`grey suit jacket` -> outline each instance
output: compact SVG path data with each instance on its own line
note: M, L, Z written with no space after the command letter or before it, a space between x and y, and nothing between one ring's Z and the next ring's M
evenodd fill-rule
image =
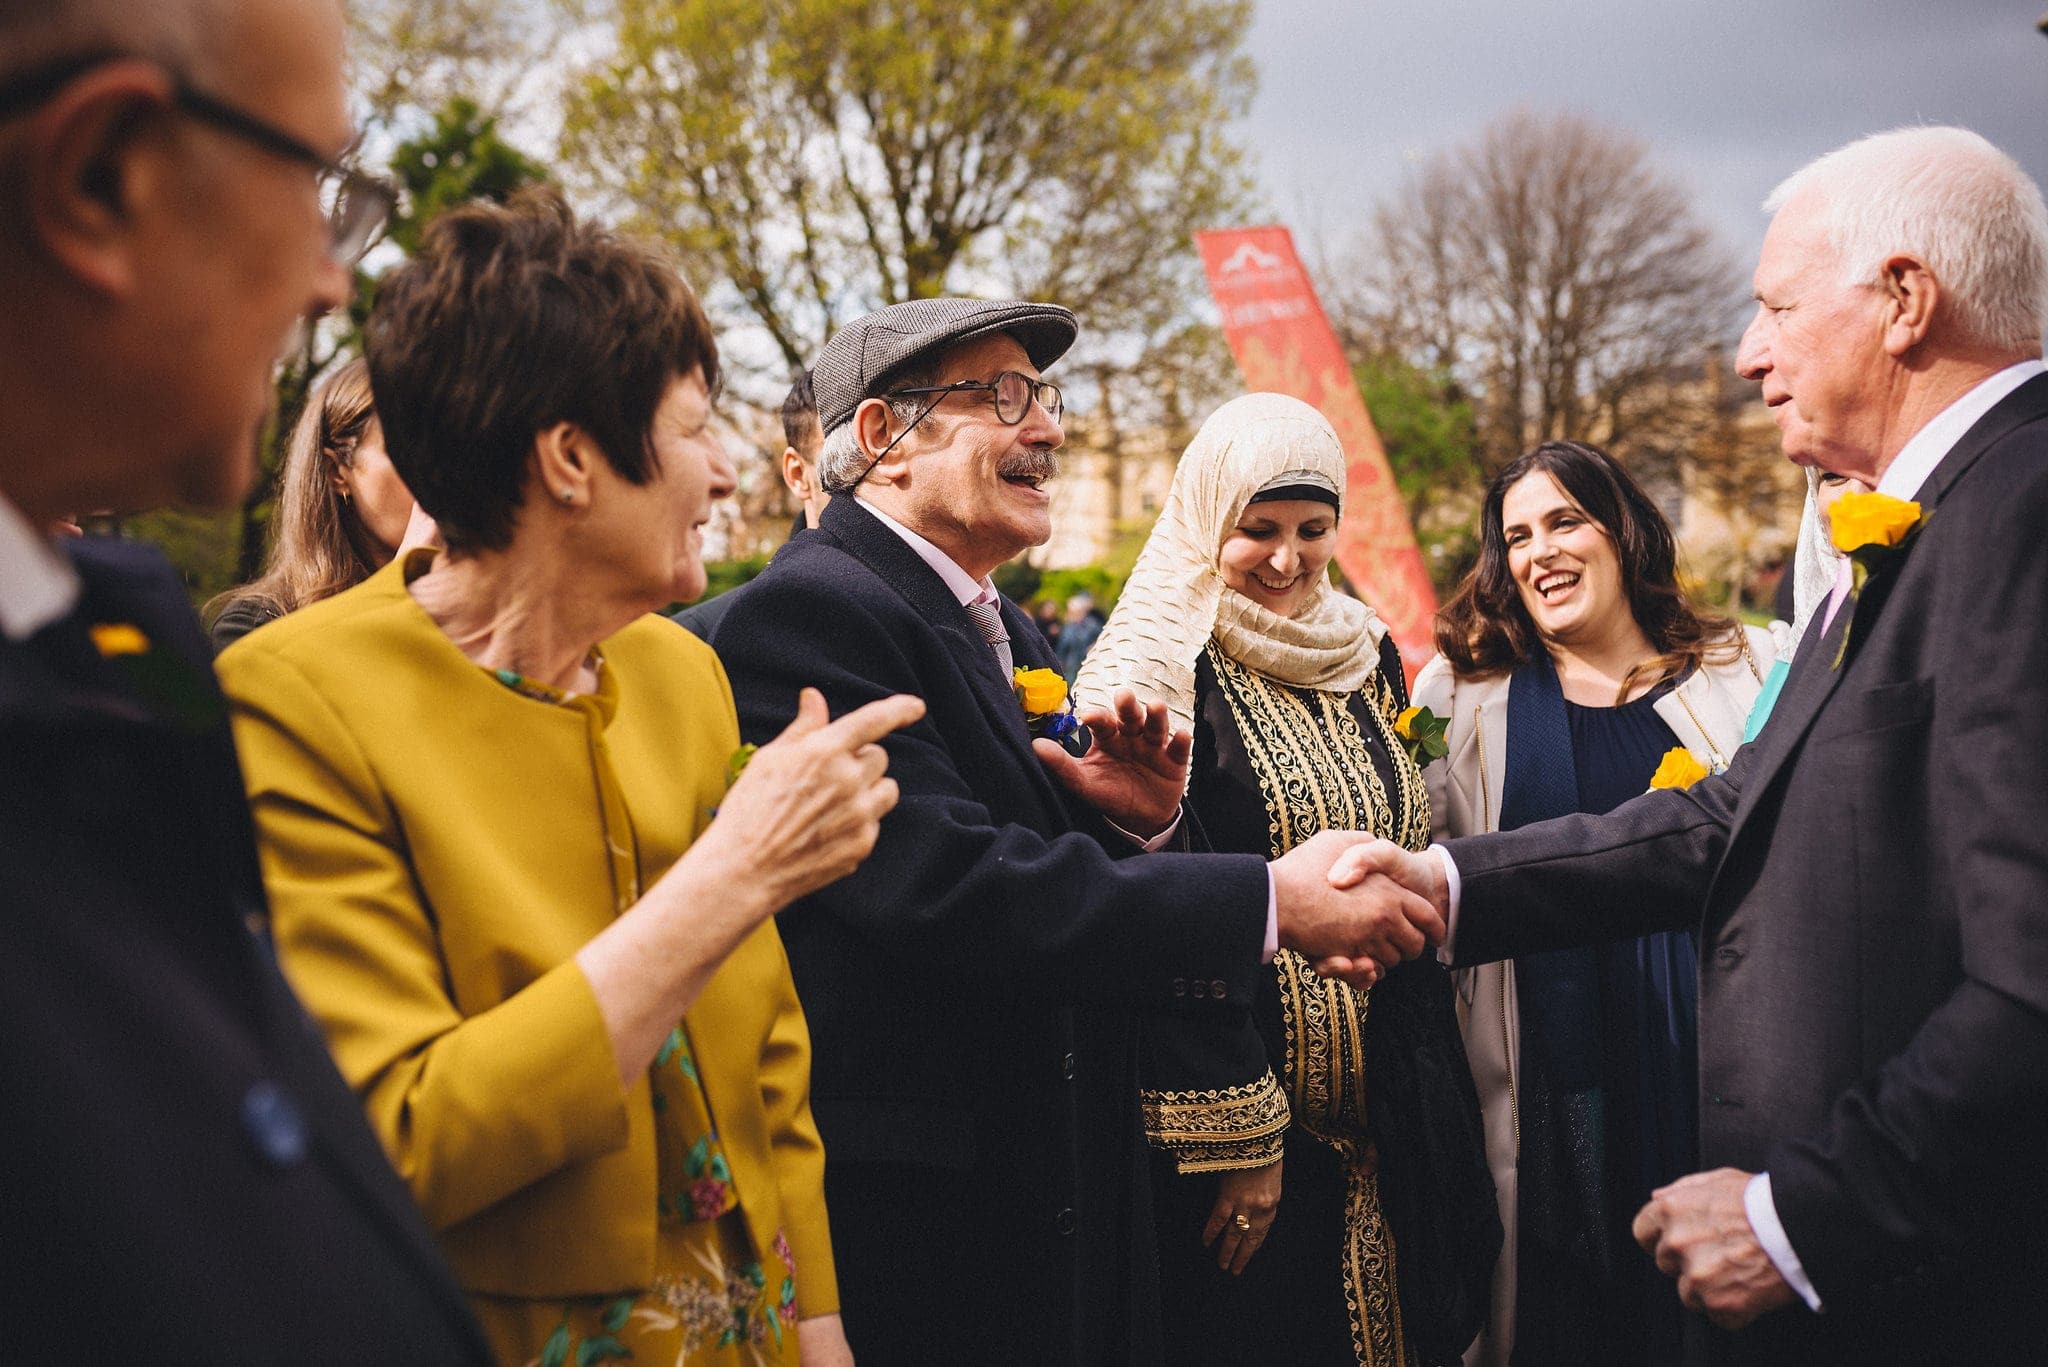
M2037 1285L2048 1268L2048 630L2048 377L2034 378L1995 407L1941 462L1919 496L1934 515L1906 550L1823 635L1817 618L1769 724L1726 773L1681 792L1653 792L1605 817L1577 817L1449 844L1463 887L1456 946L1461 965L1656 928L1698 927L1701 936L1701 1165L1770 1171L1776 1210L1827 1311L1785 1310L1732 1338L1697 1327L1698 1358L1787 1362L2023 1361L2040 1351L2048 1321Z

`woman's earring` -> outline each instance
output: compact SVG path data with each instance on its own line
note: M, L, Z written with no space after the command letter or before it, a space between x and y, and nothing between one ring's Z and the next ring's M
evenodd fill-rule
M566 505L574 503L574 490L567 488L559 490L559 498Z

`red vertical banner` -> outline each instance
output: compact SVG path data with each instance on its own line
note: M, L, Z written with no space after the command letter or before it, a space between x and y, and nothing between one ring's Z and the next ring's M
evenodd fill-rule
M1332 423L1348 459L1347 487L1335 558L1348 580L1390 626L1410 678L1434 651L1432 621L1437 605L1422 557L1384 450L1340 346L1283 226L1197 232L1195 236L1227 338L1250 391L1284 393L1313 405Z

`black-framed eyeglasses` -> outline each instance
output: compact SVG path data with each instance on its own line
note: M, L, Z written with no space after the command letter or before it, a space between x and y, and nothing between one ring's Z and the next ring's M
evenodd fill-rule
M391 182L346 164L347 152L340 158L330 157L298 137L237 106L200 90L173 70L173 104L180 111L267 152L304 165L315 173L321 200L328 210L331 258L347 267L359 260L397 204L397 190ZM128 53L102 51L59 59L0 83L0 118L12 117L40 105L86 71L109 62L132 59Z
M1028 415L1030 406L1034 401L1057 423L1063 414L1063 394L1057 385L1014 371L1003 371L988 381L960 381L944 386L911 388L893 392L905 395L942 395L958 392L990 391L993 395L996 415L999 421L1007 425L1019 425Z

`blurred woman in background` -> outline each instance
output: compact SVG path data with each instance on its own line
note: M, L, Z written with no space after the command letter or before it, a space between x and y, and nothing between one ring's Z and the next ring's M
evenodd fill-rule
M425 543L434 534L430 519L415 519L414 499L388 458L373 405L366 362L358 358L343 365L320 383L305 407L289 441L274 514L274 541L262 577L217 596L208 606L216 652L270 620L359 584L403 548Z
M1791 567L1787 570L1792 582L1792 616L1786 621L1774 621L1770 628L1777 656L1752 707L1745 731L1744 741L1754 739L1770 715L1788 677L1791 661L1816 612L1826 603L1835 586L1843 555L1832 543L1830 512L1835 502L1848 492L1870 492L1871 485L1852 477L1810 467L1806 471L1808 487Z

